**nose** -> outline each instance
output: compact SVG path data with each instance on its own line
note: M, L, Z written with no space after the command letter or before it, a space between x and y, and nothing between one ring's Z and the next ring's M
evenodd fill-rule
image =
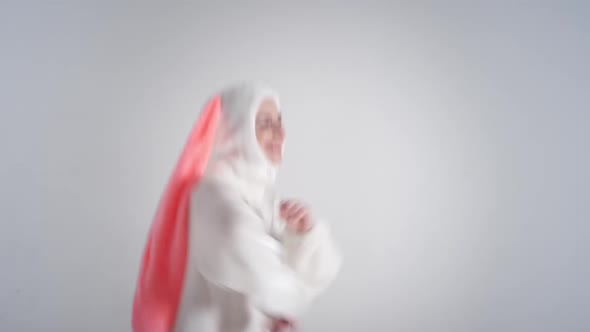
M281 123L272 126L272 130L273 138L281 138L281 140L284 136L284 129Z

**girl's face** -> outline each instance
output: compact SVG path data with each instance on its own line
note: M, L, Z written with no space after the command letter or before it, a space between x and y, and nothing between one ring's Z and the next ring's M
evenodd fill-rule
M274 100L270 99L264 99L257 112L255 126L257 140L265 155L272 163L276 165L281 163L282 159L283 144L285 136L285 132L282 124L281 115L279 112L278 107Z

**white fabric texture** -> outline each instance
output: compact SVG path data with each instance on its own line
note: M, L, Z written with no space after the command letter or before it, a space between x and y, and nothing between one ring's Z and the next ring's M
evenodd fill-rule
M284 223L278 216L278 200L274 188L276 169L265 157L256 140L255 133L255 117L260 103L266 98L272 98L278 103L278 97L269 89L258 85L245 83L229 88L222 93L222 122L210 164L205 177L192 193L190 209L190 230L188 263L179 313L175 328L175 332L268 332L272 318L282 318L297 321L313 299L335 279L341 264L341 256L326 224L316 220L314 228L306 234L295 234L285 228Z

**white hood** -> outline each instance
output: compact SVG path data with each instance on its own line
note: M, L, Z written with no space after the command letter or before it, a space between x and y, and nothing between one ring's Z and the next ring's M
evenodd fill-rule
M217 137L205 177L215 177L223 180L229 177L249 187L249 192L253 189L260 194L274 186L277 168L265 155L256 139L255 125L256 115L262 101L268 98L273 99L280 106L277 94L272 90L260 84L252 83L240 83L224 89L220 94L221 98L221 117Z

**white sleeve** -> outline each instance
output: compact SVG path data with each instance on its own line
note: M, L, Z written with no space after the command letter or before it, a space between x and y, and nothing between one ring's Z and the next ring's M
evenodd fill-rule
M297 234L287 230L285 234L284 243L287 263L291 266L310 291L313 297L329 286L336 277L340 269L342 262L342 257L340 252L337 247L327 224L319 222L307 234Z
M284 251L282 244L268 234L264 226L264 221L248 206L232 193L211 186L203 190L198 190L191 201L191 237L191 247L196 257L195 266L208 281L220 287L226 288L246 295L252 303L267 315L292 319L297 317L308 304L311 292L291 267L285 264L283 257Z

